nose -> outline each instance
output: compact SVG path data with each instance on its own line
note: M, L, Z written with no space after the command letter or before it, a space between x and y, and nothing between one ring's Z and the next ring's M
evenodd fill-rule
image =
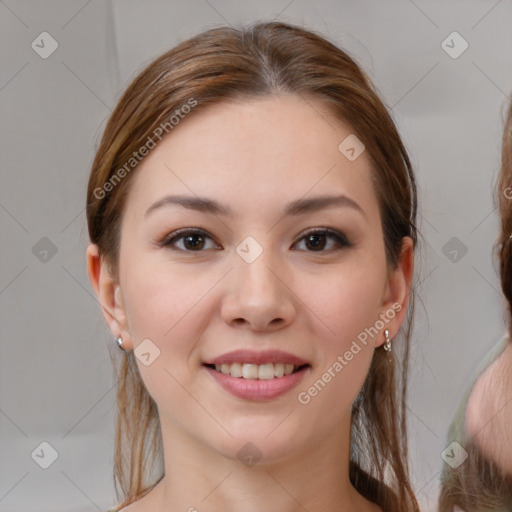
M222 302L221 315L224 321L228 324L235 327L243 327L260 332L272 332L283 328L291 324L295 318L296 310L294 303L294 293L287 284L289 273L285 269L283 264L277 264L276 260L271 258L268 251L264 250L262 254L250 264L236 254L234 255L235 267L230 273L226 285L227 289Z

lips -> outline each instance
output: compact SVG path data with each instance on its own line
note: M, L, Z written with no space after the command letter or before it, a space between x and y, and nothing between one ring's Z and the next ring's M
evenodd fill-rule
M274 363L291 364L297 367L303 366L309 364L307 360L301 358L293 354L278 350L255 351L247 350L236 350L206 361L203 363L206 365L217 365L228 364L230 365L234 363L245 364L263 365L269 363Z
M206 371L210 374L211 378L223 389L237 398L244 400L261 402L275 399L288 393L298 385L310 369L310 366L305 366L293 373L282 377L266 380L238 378L217 371L205 365Z
M312 366L305 360L292 354L278 350L262 351L237 350L207 361L203 364L218 384L227 391L239 398L247 400L260 401L276 398L286 393L296 386L302 379L305 373Z

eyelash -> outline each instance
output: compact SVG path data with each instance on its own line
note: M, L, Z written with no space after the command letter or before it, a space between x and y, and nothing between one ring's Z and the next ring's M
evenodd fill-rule
M165 247L175 251L189 253L200 252L204 252L204 250L199 250L197 251L179 248L174 245L177 241L192 235L200 235L205 238L214 239L203 230L195 228L183 228L185 229L178 230L168 235L162 241L157 244L161 247ZM338 245L338 248L316 251L305 251L312 253L327 253L347 248L352 246L344 234L329 228L314 228L300 235L299 242L311 235L320 234L325 234L329 238L334 239Z

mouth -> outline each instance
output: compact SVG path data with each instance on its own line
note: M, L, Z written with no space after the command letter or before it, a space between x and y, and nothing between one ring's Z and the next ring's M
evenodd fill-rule
M242 363L235 362L230 364L226 363L220 364L205 364L203 365L219 373L240 379L249 380L270 380L279 379L296 373L306 369L311 366L308 364L296 365L288 363L266 363L262 364Z
M238 399L261 402L276 399L291 392L311 370L312 366L307 360L291 353L279 350L262 350L258 351L245 349L237 350L203 361L203 367L220 387Z
M276 399L287 394L296 388L311 368L311 364L294 365L290 363L265 363L261 364L247 363L225 363L217 364L207 363L202 365L217 384L236 398L246 401L259 402L265 402Z

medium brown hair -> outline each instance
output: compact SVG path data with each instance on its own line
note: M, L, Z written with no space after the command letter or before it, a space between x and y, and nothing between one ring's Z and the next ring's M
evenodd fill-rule
M252 24L241 29L219 28L209 30L183 42L154 61L136 77L119 101L108 122L91 170L87 196L87 218L91 242L98 245L101 256L109 262L115 273L118 256L120 225L133 170L99 199L97 193L146 141L178 109L193 99L196 103L192 115L209 105L241 98L256 98L278 93L288 93L321 100L337 118L348 123L365 146L372 163L374 181L380 208L387 261L390 269L399 263L404 236L417 243L416 216L417 205L416 185L410 161L393 121L370 81L349 55L319 35L299 27L278 22ZM409 478L406 426L406 385L414 294L412 290L403 335L403 346L395 343L390 362L384 350L375 350L370 370L359 396L353 404L350 473L352 484L363 496L394 512L419 510ZM115 365L118 376L118 408L115 455L115 482L121 487L124 506L137 500L158 483L144 480L161 448L161 436L156 405L143 384L132 351L115 356L121 360Z

